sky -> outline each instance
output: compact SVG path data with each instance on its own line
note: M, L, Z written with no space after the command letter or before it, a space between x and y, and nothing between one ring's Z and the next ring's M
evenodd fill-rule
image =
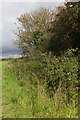
M27 13L25 12L30 12L41 7L53 8L53 7L62 3L63 2L65 1L63 0L44 0L44 3L43 0L4 0L2 1L0 0L0 57L2 52L3 56L9 56L7 55L12 56L18 54L19 54L19 50L17 49L13 43L15 38L16 38L16 37L13 31L16 31L17 26L14 24L17 23L17 17L18 17L22 14Z

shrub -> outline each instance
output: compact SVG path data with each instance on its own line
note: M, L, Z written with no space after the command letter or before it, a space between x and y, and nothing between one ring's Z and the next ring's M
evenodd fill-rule
M52 54L46 55L47 54L41 55L41 59L38 66L37 65L36 71L37 71L36 73L40 80L42 80L42 82L47 84L47 87L49 91L50 95L50 97L54 97L55 94L60 87L64 95L65 93L67 97L67 100L69 100L73 98L74 98L75 92L77 93L76 89L77 91L78 79L78 58L74 55L73 51L75 51L71 49L71 50L69 49L65 54L63 57L58 57L50 55Z
M15 64L14 62L15 67L14 67L17 80L19 78L17 73L19 73L20 79L21 81L24 77L24 80L29 80L31 84L36 84L37 87L37 82L41 82L41 83L46 85L48 96L49 94L50 98L54 98L57 91L61 90L60 93L61 91L63 95L66 95L66 100L69 102L75 100L77 100L77 95L78 91L77 91L79 83L78 80L78 76L79 72L78 63L79 60L78 57L76 57L74 53L77 50L71 49L70 49L63 55L65 56L53 56L51 53L47 54L48 53L42 54L40 51L39 53L35 58L29 61L25 58L22 60L17 59ZM17 69L15 68L16 66L17 68ZM37 79L37 80L35 79L36 77Z

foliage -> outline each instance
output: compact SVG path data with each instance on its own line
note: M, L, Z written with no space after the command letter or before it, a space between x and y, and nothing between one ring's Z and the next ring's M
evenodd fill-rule
M53 21L52 26L50 30L52 33L53 34L50 39L48 47L49 47L49 51L50 50L55 54L60 55L64 53L67 49L71 48L76 49L74 48L79 48L80 50L80 39L79 41L80 35L80 31L79 26L80 22L79 18L80 14L79 16L80 13L79 4L78 2L74 3L69 2L64 5L66 6L59 6L58 8L58 12L55 17L55 20Z
M27 54L25 53L29 54L33 53L33 52L35 49L36 47L38 51L39 50L44 51L47 41L46 38L50 37L49 36L49 32L47 32L47 29L49 29L51 25L51 21L52 22L54 17L54 13L53 10L42 8L38 9L40 10L34 10L36 11L29 13L31 14L27 13L26 13L22 15L19 17L18 18L19 26L17 27L18 29L18 33L16 33L17 37L17 38L16 42L18 46L22 51L23 54Z
M63 57L58 57L50 55L52 54L46 55L47 54L41 55L41 60L39 59L40 62L35 71L37 71L36 73L38 77L42 79L43 81L41 82L45 83L45 81L49 90L50 90L49 93L51 93L51 97L54 97L55 93L56 93L58 88L60 87L62 89L63 93L63 94L67 94L67 97L71 96L69 97L71 98L68 98L70 102L70 100L73 96L74 98L75 93L74 95L75 91L77 94L78 80L78 57L76 57L72 51L75 51L73 50L68 50Z
M26 58L20 59L16 59L4 61L2 62L3 66L2 68L3 72L2 71L3 77L3 81L2 85L3 89L3 95L2 99L3 105L3 118L78 118L78 113L77 109L78 109L77 101L77 97L76 86L74 89L74 84L72 85L75 81L73 81L71 82L72 79L69 80L70 79L66 79L66 77L65 75L61 76L63 75L59 75L65 79L61 81L64 83L56 89L54 98L52 99L51 100L49 96L51 91L48 92L46 84L46 81L43 85L44 77L44 76L52 80L51 78L52 72L51 74L49 73L53 70L49 70L50 68L52 69L56 68L55 73L56 71L58 72L53 75L56 75L52 78L56 81L57 81L57 73L59 76L58 67L60 64L56 64L59 62L58 58L54 57L53 60L52 59L45 56L42 61L47 62L47 64L43 63L42 63L44 67L43 69L40 69L41 71L40 72L41 76L44 71L43 78L40 78L38 72L39 72L38 68L35 73L35 70L39 64L40 65L39 61L27 60ZM69 65L67 64L69 61L68 62L65 58L63 61L61 60L61 67L63 63L64 64L62 68L63 69L65 69L67 73L73 73L77 71L77 64L76 58L73 58L73 62L71 58L71 60L69 64ZM66 80L70 84L69 90L66 91L65 84ZM72 75L73 78L76 79L76 75ZM71 96L66 96L66 92L69 95L73 95ZM68 74L68 78L72 76L70 75L72 74ZM53 61L54 59L55 65L56 66L53 65ZM67 97L70 97L68 103ZM74 67L74 69L73 70L72 64ZM59 69L61 70L60 66ZM49 66L52 65L51 67ZM71 69L70 66L71 64ZM61 74L63 73L62 71ZM70 88L71 86L71 90ZM71 103L70 101L71 99Z
M48 9L42 8L33 12L24 14L19 17L18 18L19 25L18 28L17 38L16 42L18 46L22 51L23 54L33 54L35 50L43 52L48 52L52 51L55 55L62 55L67 49L71 48L75 49L76 48L80 48L80 42L79 40L80 36L80 32L79 25L80 27L79 13L80 15L79 3L71 3L67 2L62 6L57 7L56 10L56 11Z
M47 54L45 54L39 53L39 56L37 58L30 60L27 63L27 59L25 58L18 60L20 59L17 59L13 60L13 64L16 66L12 67L15 69L15 75L17 79L22 81L23 87L25 82L28 76L29 78L29 82L32 84L36 85L36 89L38 87L37 84L38 82L45 85L46 86L47 94L51 98L55 98L55 96L57 93L58 89L61 89L61 93L62 91L63 95L66 95L66 103L72 102L74 99L75 101L77 100L79 81L78 74L79 76L78 62L78 58L74 53L77 49L76 50L72 49L69 49L65 54L65 55L61 57L57 56L53 56L51 53ZM20 80L22 79L26 79L24 80ZM17 70L16 68L17 66Z
M5 94L7 90L11 92L12 97L9 98L10 103L11 101L11 106L14 112L15 112L15 115L21 117L21 112L23 117L34 117L44 118L48 117L53 118L51 117L60 118L66 118L77 117L78 115L77 106L78 108L78 96L79 78L80 74L79 67L80 60L79 59L80 55L79 50L80 52L80 43L79 39L80 35L80 31L78 25L79 21L78 17L79 15L78 11L79 11L78 5L76 3L72 5L72 4L67 3L63 6L58 7L56 13L52 10L47 9L43 9L43 8L36 11L30 13L26 13L22 15L18 18L19 26L18 26L17 41L16 41L18 46L22 51L22 53L26 55L27 53L27 56L23 56L22 58L12 59L9 64L8 62L7 65L7 72L5 72L5 68L6 64L3 68L4 74L4 80L3 84L5 87L8 81L8 86L10 83L10 88L8 89L8 87L4 88L4 94ZM16 113L16 109L13 109L13 105L17 105L18 109L18 112L20 109L20 113ZM3 101L5 105L9 103L5 100ZM22 111L30 111L27 114ZM10 76L6 75L10 72L9 71L11 72ZM17 88L13 87L16 83L17 87ZM10 77L11 79L16 82L11 82ZM6 110L4 106L4 110L6 111L7 107L6 106ZM11 116L7 113L9 118ZM28 53L30 56L32 57L28 57ZM16 93L14 96L12 94ZM6 98L7 98L7 94L6 93ZM16 91L18 92L14 92L14 90ZM7 115L3 115L3 117L5 116ZM22 92L23 94L20 93Z

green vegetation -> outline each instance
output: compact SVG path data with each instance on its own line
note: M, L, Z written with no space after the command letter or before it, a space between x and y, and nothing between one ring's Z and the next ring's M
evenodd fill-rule
M2 76L1 78L2 74L2 61L0 61L0 106L3 106L2 105ZM2 115L2 108L0 107L0 119Z
M1 62L3 63L3 110L3 117L8 118L36 118L34 117L41 118L78 118L78 95L77 88L78 80L77 76L78 64L77 58L71 53L73 52L68 51L63 58L57 57L48 57L45 55L39 56L40 58L38 59L32 59L28 60L27 58L17 59L13 59ZM40 60L41 57L42 60ZM72 59L71 57L72 54ZM51 85L50 83L51 81Z
M80 63L80 28L79 30L80 24L80 19L78 19L79 13L80 15L80 10L77 3L67 3L63 6L59 6L56 10L56 12L53 11L55 10L43 9L43 8L38 10L31 13L26 13L17 18L20 24L21 25L17 27L18 29L18 33L16 33L17 37L16 42L18 46L22 51L22 53L23 57L21 58L12 59L8 60L4 60L2 63L3 68L2 66L3 81L2 85L3 89L3 118L78 118L79 116L79 108L78 110L79 103L79 99L80 75L80 71L79 67Z
M26 54L32 56L34 52L32 51L40 51L43 53L47 52L48 54L51 50L51 53L53 53L53 55L63 55L66 51L67 50L73 48L71 49L76 49L77 47L80 51L80 11L79 7L80 3L78 2L73 3L69 2L68 2L61 6L59 6L55 9L57 10L52 9L48 9L42 8L34 11L30 13L28 13L22 14L19 18L18 16L18 21L19 25L17 27L18 29L16 34L17 36L16 40L16 44L21 50L23 54Z

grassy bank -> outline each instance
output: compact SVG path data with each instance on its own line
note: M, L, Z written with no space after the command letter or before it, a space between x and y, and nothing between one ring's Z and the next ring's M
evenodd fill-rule
M73 103L66 104L66 96L61 89L61 87L58 87L57 91L54 97L54 98L51 99L48 94L46 86L46 84L43 84L35 74L33 70L37 65L36 61L30 60L31 61L27 61L26 59L16 59L12 60L7 60L2 62L2 71L3 79L2 86L3 96L2 94L3 109L2 114L3 112L3 118L76 118L78 117L77 113L77 109L75 101L71 102Z

